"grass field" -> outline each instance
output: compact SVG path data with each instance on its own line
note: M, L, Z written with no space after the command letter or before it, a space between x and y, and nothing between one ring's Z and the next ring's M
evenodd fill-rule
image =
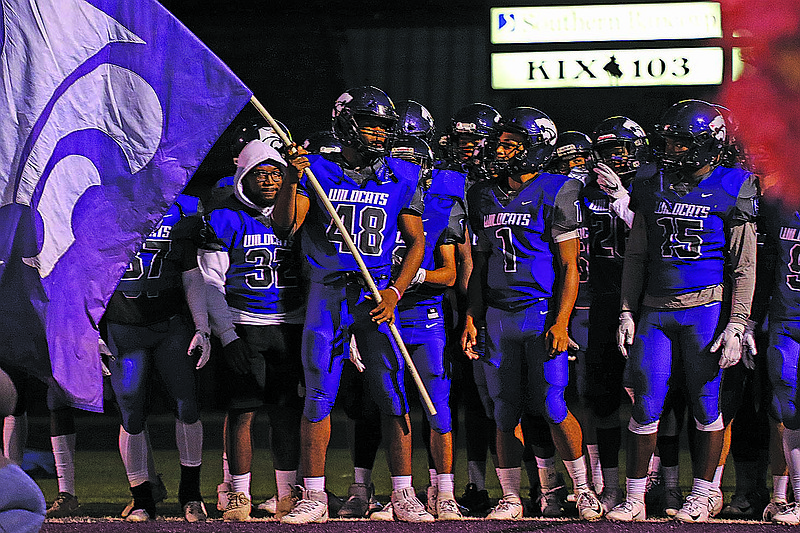
M116 445L118 429L115 417L106 415L82 415L77 420L76 490L84 515L92 517L116 516L130 499L126 476ZM159 514L166 516L180 516L177 492L180 471L178 453L175 448L172 417L168 415L151 416L150 425L157 470L161 473L170 495L158 508ZM352 480L352 463L347 446L348 423L340 412L334 411L332 444L329 450L327 466L327 486L335 495L344 496ZM201 489L210 511L216 500L216 486L222 480L221 461L221 412L204 414L205 447ZM267 416L262 414L258 419L254 433L254 440L256 447L253 465L252 492L254 502L261 502L275 493L275 483L270 452L266 446L268 431ZM414 485L420 491L429 483L425 450L419 438L415 438L414 463ZM391 490L390 480L383 449L377 457L373 478L378 496L386 501ZM462 436L458 435L456 441L456 490L460 494L467 482L466 461ZM56 498L58 491L56 479L37 479L48 503ZM681 483L686 492L691 485L691 468L687 451L682 454ZM487 488L492 498L501 497L497 476L491 470L487 477ZM728 499L733 495L734 473L732 466L726 470L722 485ZM31 418L31 433L41 432L47 424L46 418ZM523 473L523 495L527 495L529 486L527 478ZM621 477L624 485L624 454L621 454ZM412 418L416 422L422 416L420 411L412 411Z

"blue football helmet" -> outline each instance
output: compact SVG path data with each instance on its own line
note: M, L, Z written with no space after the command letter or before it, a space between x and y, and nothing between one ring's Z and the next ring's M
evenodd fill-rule
M448 126L446 134L446 155L452 163L469 167L483 168L486 156L491 154L491 148L490 143L497 134L497 126L500 121L500 113L490 105L479 103L472 103L458 110L453 116ZM459 141L461 137L474 141L465 145Z
M396 138L393 142L390 152L390 157L409 161L418 165L421 167L420 179L425 189L429 188L430 185L431 173L435 159L433 152L430 146L423 138L409 135L405 135Z
M333 131L344 146L355 148L364 155L371 158L382 156L388 154L389 144L399 117L396 112L393 102L382 90L372 86L364 86L350 89L338 97L332 111ZM379 119L385 123L386 135L385 142L381 145L365 142L360 130L359 120L366 117L371 117Z
M548 165L552 157L558 136L555 124L546 114L534 108L524 106L515 108L503 116L498 127L498 131L516 133L523 136L522 150L510 159L503 161L495 159L493 167L496 174L514 174L522 172L538 172Z
M641 165L648 161L650 157L649 141L645 131L638 123L624 116L613 116L602 121L593 131L591 135L593 149L596 160L605 163L617 173L624 182L632 178Z
M327 159L338 161L341 157L342 146L341 142L332 131L324 130L311 134L303 143L303 148L310 153L321 155Z
M665 150L659 150L659 161L666 169L695 171L709 164L714 165L719 164L726 142L727 130L724 118L718 109L712 104L698 100L684 100L675 104L666 111L660 124L656 125L656 131L663 138L673 137L680 139L690 147L687 151L677 154L667 154Z
M408 100L396 103L396 110L399 117L395 132L397 136L406 135L420 137L426 141L429 145L433 142L435 134L434 120L431 114L425 106L413 100Z

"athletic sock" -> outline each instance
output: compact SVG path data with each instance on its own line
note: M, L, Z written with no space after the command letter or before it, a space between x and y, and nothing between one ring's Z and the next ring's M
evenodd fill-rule
M179 489L179 500L181 507L192 501L202 501L202 497L200 491L200 476L201 466L187 466L182 464Z
M304 477L304 488L309 491L325 491L325 476L319 476L317 477Z
M17 416L11 415L4 417L3 436L3 447L5 456L18 465L22 463L26 443L28 435L28 421L27 412Z
M202 463L203 431L202 422L199 420L191 424L187 424L177 419L175 419L175 428L176 442L179 453L180 463L182 466L199 467Z
M587 444L586 446L592 483L594 490L598 493L602 492L605 485L604 472L601 463L598 444Z
M412 486L412 475L401 475L399 476L391 476L391 479L393 491L398 491Z
M563 462L569 475L573 482L573 489L575 493L589 488L588 478L584 456L581 456L576 459L570 461L564 460Z
M277 497L279 500L287 496L291 495L293 487L297 484L297 470L288 471L280 470L275 470L276 483L277 489Z
M359 484L363 484L368 486L372 483L371 478L372 469L363 468L359 467L354 467L354 482Z
M120 425L119 442L119 448L122 460L125 468L129 483L132 488L139 486L143 483L149 481L148 472L148 455L149 457L146 435L144 431L134 434L130 434Z
M515 468L496 468L496 472L503 492L503 497L510 495L516 496L518 499L520 496L521 488L521 467L517 467Z
M486 461L468 461L468 478L469 482L475 484L478 490L485 490L486 474Z
M626 478L626 484L627 500L630 501L644 502L647 482L647 477L642 478Z
M250 491L251 481L251 472L248 472L244 474L232 474L231 478L231 490L234 492L241 492L245 494L248 499L252 500Z
M454 494L454 474L451 473L447 474L438 474L438 489L439 493Z
M65 435L51 436L51 442L55 463L56 472L58 477L58 488L59 492L65 492L75 496L75 486L74 463L76 444L76 434L73 433Z

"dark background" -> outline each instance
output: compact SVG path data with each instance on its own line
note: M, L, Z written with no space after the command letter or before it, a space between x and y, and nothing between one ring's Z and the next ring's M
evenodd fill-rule
M502 111L520 105L531 105L550 115L561 131L575 129L589 133L602 119L621 114L634 119L648 131L670 104L685 98L713 99L718 86L675 87L512 90L492 90L490 76L489 7L516 3L512 1L428 1L372 2L367 0L291 2L231 0L223 2L189 2L185 0L165 0L161 2L237 74L275 118L286 124L299 144L314 131L329 128L331 107L336 98L349 87L370 84L381 88L395 100L415 99L427 107L434 116L439 131L444 129L454 111L472 102L485 102ZM216 180L234 171L229 148L234 128L256 113L249 104L216 144L186 190L202 197ZM548 49L717 45L721 42L663 41L659 43L600 43L552 45ZM546 4L573 4L604 3L600 0L551 1ZM534 49L527 45L506 46L503 51ZM539 5L545 2L529 1L521 5Z

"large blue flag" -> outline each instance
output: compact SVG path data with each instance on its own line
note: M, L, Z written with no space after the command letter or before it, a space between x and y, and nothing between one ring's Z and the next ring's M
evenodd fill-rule
M249 100L251 93L229 69L176 19L154 0L0 0L0 187L0 363L4 366L21 368L43 379L55 378L75 406L89 410L102 411L102 379L97 344L97 325L113 290L136 251L189 180L217 138Z

